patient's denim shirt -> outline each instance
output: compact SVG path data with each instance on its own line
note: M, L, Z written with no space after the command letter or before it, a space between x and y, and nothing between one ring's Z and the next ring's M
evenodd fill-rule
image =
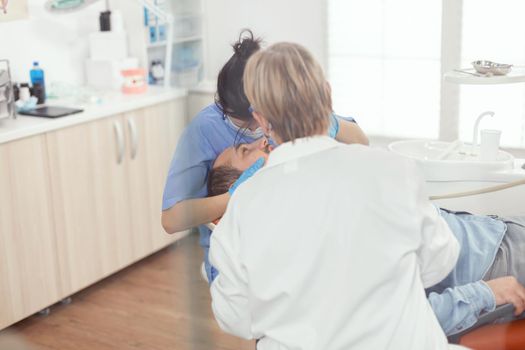
M495 300L492 292L482 279L494 261L498 250L507 228L505 222L486 216L477 216L462 212L451 212L440 208L440 213L460 243L460 254L456 266L444 280L436 285L426 290L429 301L442 327L447 335L455 334L473 325L481 313L492 311L495 307Z

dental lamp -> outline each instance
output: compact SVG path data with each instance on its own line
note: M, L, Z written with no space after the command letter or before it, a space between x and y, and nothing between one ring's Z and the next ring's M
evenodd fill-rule
M172 56L173 30L174 16L169 12L164 10L158 6L151 0L132 0L143 6L160 20L166 24L166 45L165 64L164 87L170 87L171 64ZM79 11L101 0L47 0L44 6L48 12L59 14L64 14ZM109 10L109 0L104 0L106 4L106 10Z

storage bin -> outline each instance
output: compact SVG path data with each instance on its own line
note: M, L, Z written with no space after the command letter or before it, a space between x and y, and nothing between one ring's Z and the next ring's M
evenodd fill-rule
M201 17L197 15L187 15L185 16L179 16L175 17L173 26L174 40L178 40L192 37L196 37L201 35Z
M172 73L171 77L172 81L172 85L186 88L194 86L199 83L200 78L201 64L190 67L187 67L183 69L175 69Z

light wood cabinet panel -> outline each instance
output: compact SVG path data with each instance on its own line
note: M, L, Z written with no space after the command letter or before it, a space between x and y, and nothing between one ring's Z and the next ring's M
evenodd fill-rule
M149 192L148 181L148 176L155 169L148 169L145 159L149 156L149 150L145 148L144 142L147 136L145 126L146 118L150 117L152 107L124 114L127 130L127 159L128 172L129 176L128 179L130 188L129 192L130 198L130 213L131 231L134 253L135 258L140 258L149 254L154 251L153 233L151 232L156 218L151 216L149 209L155 200Z
M122 115L57 131L47 134L50 166L54 175L51 181L58 241L60 264L69 270L61 277L69 283L68 290L73 293L93 283L127 265L133 259L128 188L124 158L118 163L119 146L116 128L120 128L120 136L124 137L124 121Z
M151 154L147 159L147 169L158 169L149 176L149 189L150 193L156 200L150 208L150 214L153 218L154 214L157 219L154 224L154 230L151 232L158 232L161 234L154 234L153 238L155 247L159 248L175 241L187 233L186 231L170 235L166 234L161 225L162 196L169 167L171 160L180 136L187 122L186 113L186 105L184 101L179 99L168 103L155 106L152 114L155 118L148 118L146 124L146 133L145 148L150 150Z
M136 251L144 254L151 253L151 249L157 250L176 240L188 232L171 235L166 234L161 225L162 195L170 162L180 135L185 127L186 121L185 115L186 111L184 100L180 99L167 103L161 104L138 111L125 114L126 120L131 120L135 123L138 136L136 157L130 157L129 167L130 181L130 191L132 210L132 225L135 232L135 241L138 245ZM133 133L130 128L129 132L130 152L133 148ZM141 245L152 247L149 251L143 249Z
M50 180L44 136L36 136L0 145L0 329L50 305L59 299L62 293L59 276L56 243L49 186Z
M171 159L180 135L186 124L186 104L183 98L139 110L50 132L46 134L0 145L0 329L34 313L84 288L179 239L188 232L171 235L166 234L161 226L161 209L163 188Z

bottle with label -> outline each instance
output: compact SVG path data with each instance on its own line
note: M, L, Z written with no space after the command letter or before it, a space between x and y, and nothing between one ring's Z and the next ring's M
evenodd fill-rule
M33 64L33 67L30 72L30 76L34 91L34 95L38 100L37 104L41 104L45 102L45 85L44 72L39 65L39 64L36 60Z

